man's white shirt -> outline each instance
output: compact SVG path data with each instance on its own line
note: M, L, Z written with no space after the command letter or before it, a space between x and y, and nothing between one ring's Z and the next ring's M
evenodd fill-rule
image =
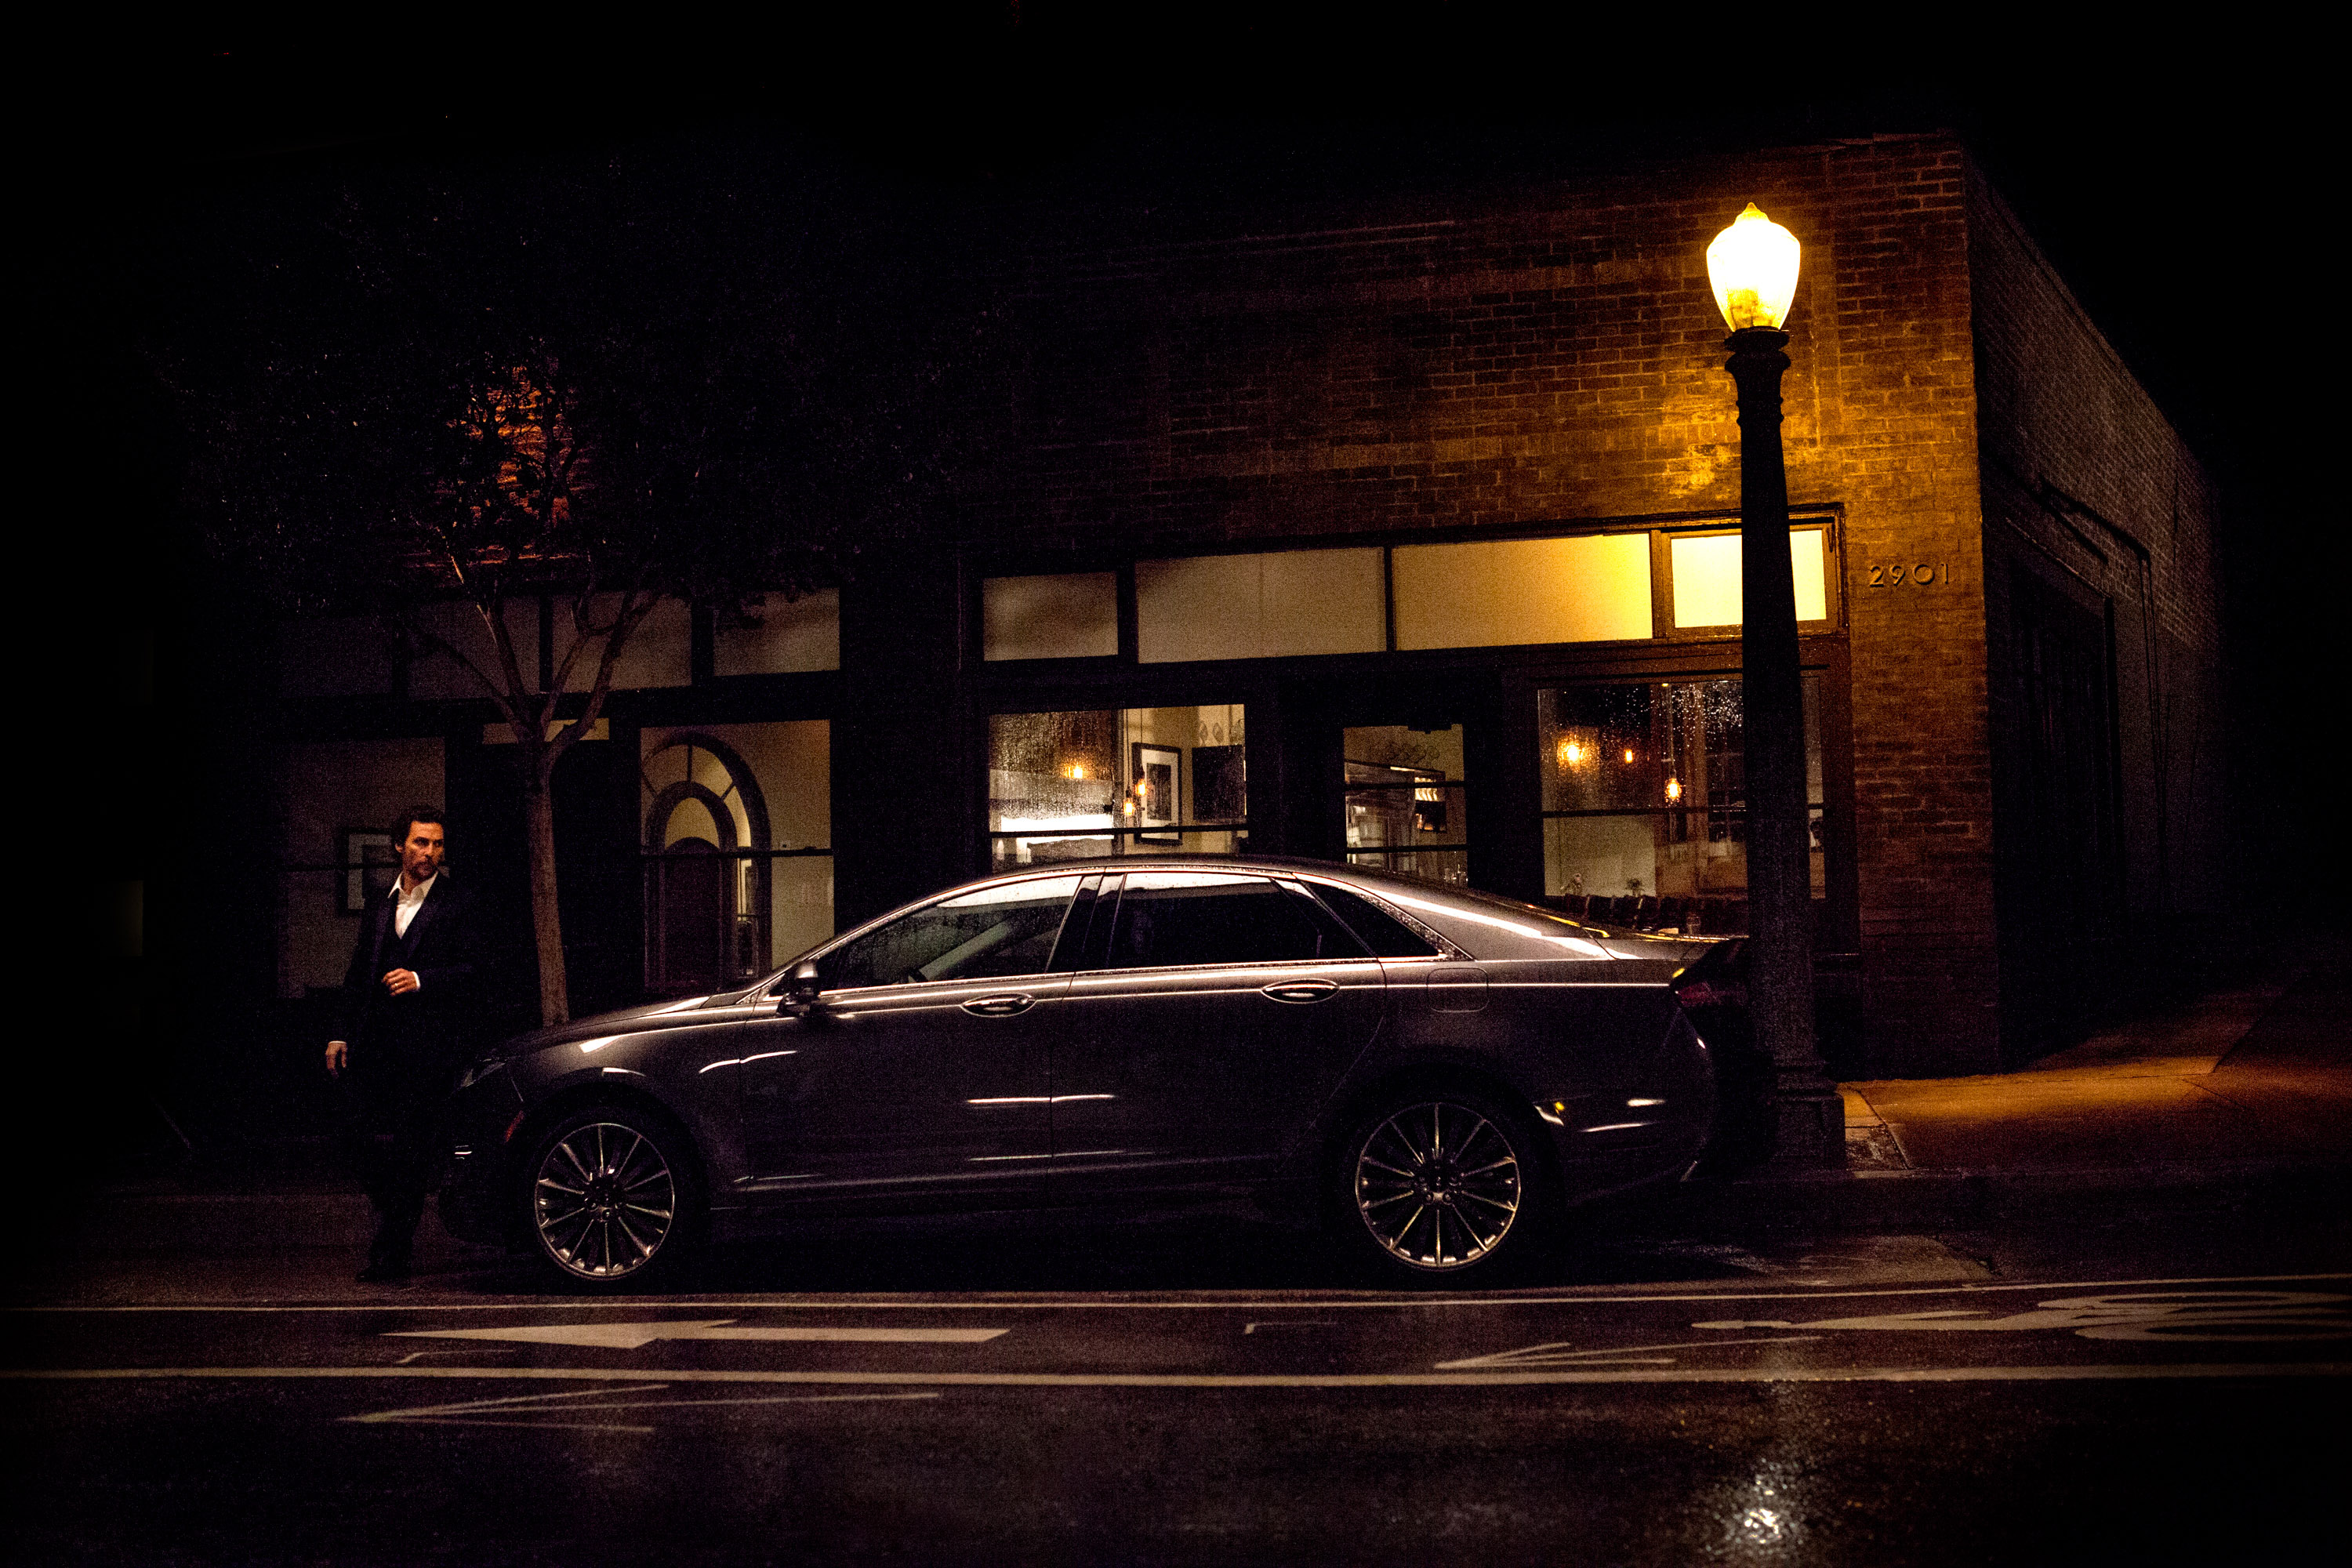
M396 937L404 938L415 914L422 905L438 876L437 871L434 876L424 879L412 889L395 878L396 904L393 918Z

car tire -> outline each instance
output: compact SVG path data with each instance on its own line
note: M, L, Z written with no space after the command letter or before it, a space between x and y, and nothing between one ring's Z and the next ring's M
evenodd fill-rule
M690 1250L701 1219L702 1194L688 1138L667 1117L633 1106L599 1105L566 1114L534 1142L519 1192L524 1230L537 1257L570 1288L602 1290L638 1289L675 1272Z
M1532 1122L1508 1104L1480 1089L1465 1086L1424 1088L1389 1095L1356 1121L1341 1148L1332 1182L1337 1230L1359 1264L1391 1283L1433 1286L1491 1283L1539 1255L1556 1217L1550 1182Z

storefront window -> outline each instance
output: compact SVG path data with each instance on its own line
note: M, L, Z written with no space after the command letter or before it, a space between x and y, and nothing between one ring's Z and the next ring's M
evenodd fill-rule
M1703 900L1745 899L1747 816L1742 687L1736 678L1558 687L1538 692L1538 764L1542 780L1547 894L1556 897L1649 897ZM1824 890L1819 676L1802 678L1808 792L1812 821L1811 886L1817 899Z
M1160 852L1237 852L1248 847L1244 709L1227 705L995 715L990 721L990 831L992 868L998 870L1089 857Z

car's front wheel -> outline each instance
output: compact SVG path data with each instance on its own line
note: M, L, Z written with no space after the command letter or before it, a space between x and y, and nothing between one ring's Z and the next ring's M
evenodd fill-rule
M1423 1283L1485 1281L1497 1274L1506 1259L1517 1260L1535 1250L1546 1188L1530 1132L1507 1108L1478 1091L1464 1089L1405 1094L1385 1100L1360 1121L1346 1144L1337 1174L1340 1225L1358 1257L1389 1276Z
M635 1108L604 1106L580 1110L553 1124L535 1143L522 1195L526 1223L539 1256L568 1282L603 1288L635 1286L677 1262L687 1249L700 1200L684 1135L665 1119Z

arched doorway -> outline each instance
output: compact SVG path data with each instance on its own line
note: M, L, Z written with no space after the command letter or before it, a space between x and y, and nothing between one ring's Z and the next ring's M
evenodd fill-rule
M646 964L647 989L669 995L715 990L762 972L769 951L769 817L756 779L738 754L710 736L689 732L675 736L644 760L645 785L651 797L643 829L647 871L646 907Z

